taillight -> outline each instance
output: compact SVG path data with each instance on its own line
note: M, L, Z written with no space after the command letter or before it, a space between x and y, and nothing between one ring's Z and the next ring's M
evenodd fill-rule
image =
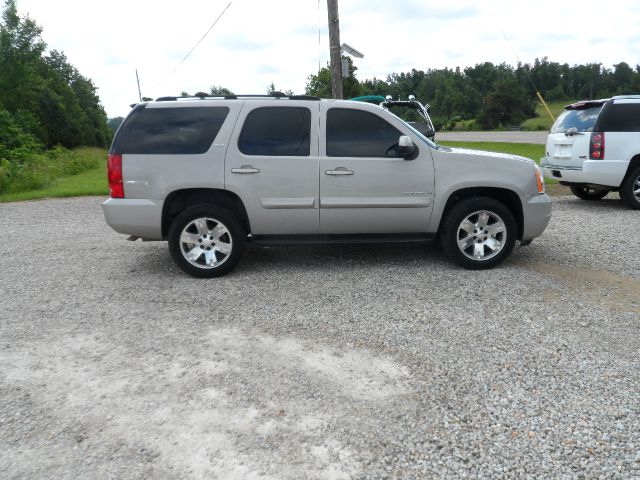
M122 166L122 154L109 154L108 157L107 168L109 189L111 198L124 198Z
M594 159L598 160L600 159L604 159L605 153L605 132L592 132L590 142L590 159Z

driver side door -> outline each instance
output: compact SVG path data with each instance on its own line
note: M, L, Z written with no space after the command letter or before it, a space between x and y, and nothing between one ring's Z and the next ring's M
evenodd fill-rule
M321 106L320 177L320 234L350 234L419 233L426 232L432 209L434 189L434 171L430 148L423 142L418 143L416 136L396 118L368 111L358 105L347 108L336 107L331 102L322 102ZM416 158L408 161L399 156L397 149L398 140L401 135L408 135L420 150Z

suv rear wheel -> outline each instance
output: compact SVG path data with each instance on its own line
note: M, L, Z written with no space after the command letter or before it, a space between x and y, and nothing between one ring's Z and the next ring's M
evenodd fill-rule
M605 190L584 186L576 186L572 185L570 188L571 192L577 197L584 200L599 200L605 197L609 192L609 190Z
M640 166L634 169L621 185L620 192L621 199L631 208L640 210Z
M188 274L197 277L208 278L221 276L232 270L240 260L244 249L245 241L245 235L241 224L231 212L225 209L211 205L197 205L189 208L178 215L171 224L168 237L170 254L177 265Z
M485 269L493 267L501 263L510 253L514 247L517 233L517 226L513 214L504 204L492 198L484 197L472 197L461 201L451 209L444 220L440 234L442 248L450 259L462 267L469 269Z

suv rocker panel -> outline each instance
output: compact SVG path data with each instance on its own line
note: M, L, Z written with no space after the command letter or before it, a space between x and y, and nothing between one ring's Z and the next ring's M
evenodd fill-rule
M413 233L411 234L343 234L321 235L257 235L249 238L250 242L258 245L273 246L302 245L335 244L419 244L432 242L436 238L436 234L420 233Z

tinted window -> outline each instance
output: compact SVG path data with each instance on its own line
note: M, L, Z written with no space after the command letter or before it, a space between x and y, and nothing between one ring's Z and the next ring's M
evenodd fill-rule
M131 154L201 154L207 152L222 126L229 111L228 107L184 107L182 108L141 108L134 111L125 121L115 139L111 149L114 153Z
M311 114L309 109L300 107L265 107L255 109L247 116L240 135L238 143L239 150L246 155L275 156L310 156L310 140Z
M402 133L380 117L374 114L359 110L333 108L327 112L327 127L326 144L327 156L336 157L399 157L398 150L398 141Z
M604 107L597 123L597 131L626 132L640 132L640 104L624 103L611 103Z
M602 107L600 106L591 108L579 110L567 110L563 111L554 124L551 129L551 133L562 133L571 128L575 128L579 132L585 132L592 131Z

